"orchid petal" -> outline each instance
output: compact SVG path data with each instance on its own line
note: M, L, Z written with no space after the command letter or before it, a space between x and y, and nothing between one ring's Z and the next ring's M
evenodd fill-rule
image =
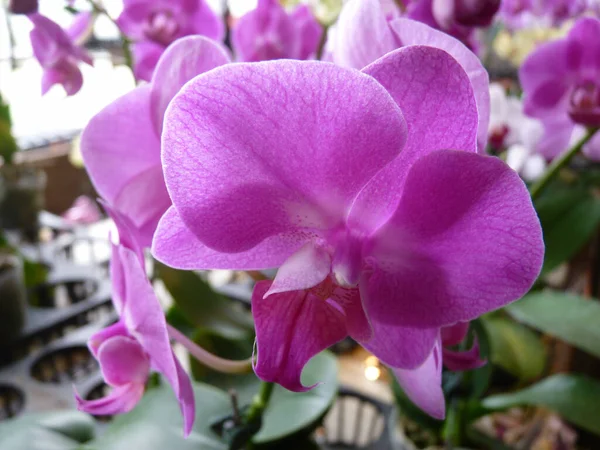
M426 361L419 367L413 370L393 369L393 372L406 395L410 398L413 403L433 417L442 420L445 416L445 400L441 385L442 377L442 361L441 346L438 340Z
M144 265L144 259L143 248L141 247L139 231L135 226L129 217L111 206L103 200L99 200L100 203L114 222L119 234L119 244L135 252L138 257L140 264ZM112 280L115 287L115 283L119 285L121 281ZM119 257L114 256L118 261Z
M133 225L133 237L139 246L147 248L151 245L154 233L160 219L164 213L172 204L164 182L163 172L161 165L156 165L128 179L126 184L113 202L115 210L127 212L127 216Z
M461 42L448 34L430 27L420 22L404 18L399 18L390 22L390 26L400 41L402 46L421 45L433 47L446 51L462 66L470 80L472 85L479 118L477 135L479 152L483 154L487 145L487 140L490 112L489 75L480 58Z
M402 200L393 218L375 235L372 253L375 266L367 284L363 301L370 319L390 324L419 327L437 327L470 320L519 298L529 290L541 270L544 251L541 227L526 187L515 172L497 158L456 151L439 151L424 157L414 165L408 176Z
M61 84L65 90L66 94L70 96L76 94L81 88L83 84L83 77L80 70L77 65L69 61L65 61L56 65L55 67L44 70L42 77L42 95L45 95L49 91L51 87L57 84Z
M106 341L111 338L118 336L130 336L123 322L119 321L95 333L89 338L88 343L88 347L91 352L96 359L98 359L98 352L101 345Z
M443 346L452 346L460 344L466 337L470 326L469 322L457 322L456 324L449 326L441 328L441 337Z
M338 287L334 292L331 298L327 302L333 302L341 308L345 316L347 333L350 337L359 342L366 342L371 340L373 336L373 330L371 325L362 305L359 290L355 288L351 289L347 289Z
M370 320L373 331L373 335L371 339L364 341L360 341L361 345L372 353L388 366L397 367L408 369L414 369L423 363L430 353L433 346L439 334L438 328L424 329L397 326L373 320L370 316ZM366 285L366 276L362 277L360 285L363 299Z
M323 300L304 291L285 292L264 297L271 284L268 280L256 284L252 297L252 311L256 326L256 338L258 355L255 367L256 375L264 381L275 382L287 389L296 392L303 392L311 389L317 385L306 387L300 381L302 369L312 357L346 337L347 334L343 314Z
M379 0L350 0L343 7L336 25L336 32L333 36L335 40L334 43L333 62L339 65L359 69L365 67L384 55L398 48L400 44L388 24L386 17Z
M355 197L370 178L397 155L404 142L405 126L400 110L385 90L372 78L354 71L323 63L287 60L223 66L197 77L185 86L174 99L167 113L163 135L163 162L168 189L174 204L187 227L207 246L223 252L234 253L249 250L273 235L289 233L304 236L316 229L328 228L342 221Z
M158 225L153 243L152 252L154 257L165 264L178 269L191 270L220 269L247 270L257 270L277 268L283 264L289 255L294 254L309 240L311 236L294 234L288 235L276 235L268 238L250 250L238 253L224 253L213 250L201 243L182 221L176 209L172 205L161 219Z
M94 415L115 415L129 412L135 407L142 397L144 393L145 384L135 383L114 387L109 395L103 398L95 400L83 400L75 391L75 396L78 410Z
M34 26L30 33L30 38L33 52L35 57L45 69L53 66L69 52L73 45L66 33L59 25L39 13L35 13L28 16Z
M471 349L467 351L454 351L446 349L443 349L443 363L450 371L465 371L477 369L485 365L487 361L483 359L481 359L479 345L477 340L475 340Z
M573 56L569 54L570 60L569 69L576 70L584 75L596 76L600 75L600 43L598 42L600 35L600 19L593 17L583 17L575 23L569 33L568 39L571 44L579 44L580 52L578 60L578 65L573 64ZM573 45L569 50L573 53Z
M284 292L305 290L313 287L317 285L327 278L331 269L331 258L328 252L321 247L309 242L287 259L279 269L273 283L265 296Z
M223 40L225 36L225 25L222 18L216 14L206 0L194 1L195 13L191 18L190 22L193 24L193 30L189 30L191 35L202 35L214 41L219 42Z
M135 253L124 247L120 247L118 255L120 259L124 270L127 295L123 311L123 318L131 334L139 341L145 352L149 355L152 367L162 373L171 385L180 403L184 416L186 431L189 431L190 421L193 421L194 410L193 393L188 385L189 379L178 367L177 361L170 346L165 317L157 298Z
M600 161L600 134L596 134L583 148L583 153L589 158L595 161Z
M477 135L478 115L470 80L462 67L445 51L430 47L408 46L388 54L363 70L376 79L388 90L400 107L407 121L408 135L406 145L398 157L378 174L364 189L354 204L348 220L351 226L369 232L384 224L395 209L401 197L408 174L414 164L421 158L435 151L445 149L457 149L473 152L477 151L476 139Z
M549 161L560 155L568 149L578 128L567 115L557 115L543 121L544 132L542 137L536 147L536 150Z
M91 31L93 26L93 22L94 16L91 11L84 11L79 13L75 16L73 21L69 28L66 30L66 34L76 43L81 44L79 41L85 38L86 34Z
M155 128L160 134L166 109L171 100L184 84L196 76L212 69L230 62L230 58L224 48L204 36L190 36L178 40L166 49L160 58L153 75L151 89L150 105Z
M165 50L163 46L152 41L139 41L132 46L132 50L134 62L134 73L137 80L150 81L161 56Z
M538 101L544 99L543 95L535 94L538 89L545 85L551 88L555 86L561 90L562 82L568 78L568 63L571 45L567 40L560 40L540 45L525 61L519 69L519 79L524 92L524 106L526 113L535 117L542 117L550 115L554 112L546 106L538 104ZM551 92L551 90L546 89L546 92ZM566 115L566 111L562 113Z
M115 336L108 339L99 346L98 353L98 359L104 380L111 386L121 386L131 383L144 384L149 375L150 365L148 358L139 343L130 337L124 336Z
M120 317L122 316L127 296L126 275L121 256L120 246L111 244L111 256L109 269L112 288L112 303Z
M307 5L299 5L292 13L290 17L298 30L299 40L299 49L295 59L303 60L315 57L318 48L321 41L324 30L321 24L317 20L310 9Z
M191 432L195 418L195 401L193 387L190 378L181 365L179 361L175 358L175 364L179 388L179 392L177 395L184 421L184 434L187 438Z
M429 354L438 334L438 328L423 329L395 326L371 320L374 335L372 339L365 342L361 341L360 344L372 353L384 363L391 366L409 369L413 369L422 364Z
M283 7L278 1L268 0L259 0L257 7L244 15L238 20L232 31L232 43L235 53L240 61L249 62L254 62L285 58L295 58L300 49L298 38L294 23Z
M143 86L135 89L112 103L90 120L82 135L81 146L84 161L96 190L112 205L130 179L160 165L160 143L156 131L146 124L151 123L150 104L150 86ZM126 201L121 197L120 202Z

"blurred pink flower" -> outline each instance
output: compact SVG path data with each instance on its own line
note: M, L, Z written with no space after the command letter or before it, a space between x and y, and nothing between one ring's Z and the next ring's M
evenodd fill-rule
M38 0L9 0L9 11L13 14L32 14L38 11Z
M279 59L309 59L315 57L323 33L323 29L306 5L300 5L291 13L286 12L277 0L259 0L257 8L245 14L234 26L232 32L232 44L238 60L252 62Z
M95 202L90 198L86 196L80 196L75 201L71 207L62 215L64 219L73 224L89 224L94 223L100 220L102 216Z
M28 16L34 26L30 34L34 55L44 70L42 81L42 94L46 93L54 84L62 84L68 96L73 95L80 90L83 83L83 78L77 63L82 62L92 65L92 60L86 51L78 46L75 42L86 27L81 24L91 21L92 17L91 13L83 13L75 19L74 26L67 30L63 30L58 24L37 12Z
M134 42L133 51L136 78L150 82L155 68L162 54L168 46L178 39L189 35L201 35L214 40L219 41L223 39L225 31L223 20L213 11L205 0L124 0L124 9L117 21L122 31Z
M107 208L117 225L119 231L120 245L112 245L111 272L113 304L120 317L118 322L94 334L88 342L89 349L98 361L105 382L114 389L108 396L95 400L84 400L76 392L77 409L96 415L109 415L125 413L133 409L143 395L146 382L151 370L159 371L170 383L180 404L184 420L184 431L187 436L190 432L194 421L195 411L194 394L190 379L183 369L172 351L163 310L146 276L141 249L136 247L131 225L126 218L111 209Z
M523 88L525 113L540 120L544 124L545 132L539 144L540 152L550 160L567 149L573 141L585 134L585 127L600 127L600 20L590 17L578 19L567 37L541 45L526 59L519 71L519 77ZM600 135L596 135L585 147L584 152L591 158L600 159Z

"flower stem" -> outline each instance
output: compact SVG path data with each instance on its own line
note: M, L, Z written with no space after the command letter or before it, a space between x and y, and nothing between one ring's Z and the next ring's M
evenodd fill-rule
M117 28L121 36L122 44L122 49L125 63L130 69L135 76L132 53L131 50L131 42L122 30L118 23L115 19L111 17L107 10L99 3L93 0L87 0L95 13L102 14L106 16Z
M246 416L247 422L251 423L258 419L258 418L262 416L268 405L271 398L274 387L274 383L268 382L262 382L258 393L254 398Z
M536 199L556 176L562 168L566 166L575 155L580 152L585 145L589 142L598 130L600 128L591 128L579 142L566 152L554 160L544 175L530 188L530 192L532 199Z
M196 344L177 329L168 324L167 325L168 332L170 337L184 346L193 357L205 365L217 371L224 373L237 374L250 373L252 370L252 357L245 360L239 361L224 359L212 354Z
M121 33L122 39L122 49L125 62L126 66L131 70L135 77L135 76L132 53L131 50L131 42L125 34Z

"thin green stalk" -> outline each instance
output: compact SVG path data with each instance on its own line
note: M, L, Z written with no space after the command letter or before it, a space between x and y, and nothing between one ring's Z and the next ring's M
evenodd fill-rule
M262 416L268 405L274 388L274 383L266 382L262 382L258 394L254 398L252 404L251 404L246 417L248 423L252 423L260 417Z
M88 0L88 2L91 6L94 12L105 15L117 28L121 36L122 43L122 47L125 63L130 69L135 76L132 53L131 50L131 42L125 34L121 29L117 21L113 18L110 15L105 8L93 0Z
M4 11L6 28L8 32L9 44L9 57L11 65L11 69L14 70L16 69L17 65L15 53L15 49L16 43L14 34L14 30L12 25L11 16L8 9L8 5L5 5Z
M531 197L535 200L543 191L547 186L556 176L562 168L566 166L575 155L580 152L585 145L589 142L598 130L598 128L591 128L586 134L577 144L559 157L554 160L545 173L538 181L531 186L530 191Z
M134 75L135 78L135 75L133 61L133 59L131 49L131 41L122 33L121 32L122 42L122 47L125 63L130 69Z

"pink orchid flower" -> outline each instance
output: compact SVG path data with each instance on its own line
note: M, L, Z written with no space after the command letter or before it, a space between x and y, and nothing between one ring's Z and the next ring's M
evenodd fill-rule
M544 135L539 144L539 151L548 159L552 159L568 149L571 144L585 134L585 127L600 127L600 20L589 16L578 20L565 38L553 41L539 46L525 61L518 72L524 93L524 109L526 114L541 120L545 130ZM600 160L600 135L596 135L584 148L584 152L593 159Z
M193 79L175 96L165 117L162 154L166 182L173 204L160 221L153 242L153 255L170 266L186 269L219 268L253 270L280 267L273 282L257 283L251 302L257 330L257 358L255 370L263 380L276 381L291 390L306 390L299 381L302 368L311 357L349 334L391 368L415 370L432 354L442 327L468 321L515 300L528 291L540 272L544 251L541 228L526 187L515 172L499 159L477 153L479 114L472 83L462 66L446 50L415 45L394 50L360 71L322 62L286 60L222 66Z
M237 22L232 31L232 42L237 58L241 61L252 62L288 58L304 60L315 57L323 33L323 29L306 5L299 5L293 12L289 13L282 7L278 0L259 0L256 9L247 13Z
M118 322L93 335L88 342L88 347L99 363L105 382L113 388L108 396L95 400L84 400L76 393L78 409L96 415L111 415L125 413L133 409L142 397L149 374L153 370L161 373L171 385L180 404L184 420L184 432L188 436L193 426L195 411L194 394L190 379L176 358L171 348L164 313L145 273L143 256L140 248L136 246L131 224L126 217L107 207L119 230L121 244L112 246L111 269L111 278L113 289L113 303L120 317Z
M83 82L83 77L78 66L79 61L92 65L92 60L86 51L78 46L75 42L82 31L86 29L92 18L90 13L82 13L75 21L73 26L67 30L63 30L58 24L37 12L28 16L34 26L30 34L30 38L34 55L44 70L42 81L42 94L46 93L54 84L61 84L68 95L74 95L81 89Z
M122 31L134 42L133 51L136 78L149 82L162 54L176 40L186 36L199 35L218 41L223 39L225 30L222 18L217 16L205 0L124 0L124 9L117 21Z

